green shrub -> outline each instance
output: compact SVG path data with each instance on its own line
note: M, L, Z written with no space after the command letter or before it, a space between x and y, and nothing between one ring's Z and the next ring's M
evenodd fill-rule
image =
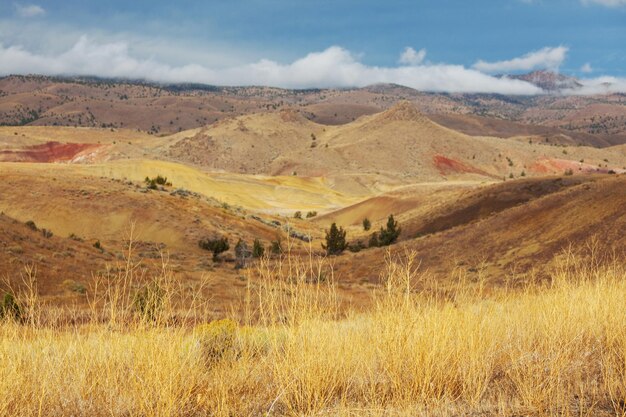
M308 212L307 212L306 216L307 220L308 218L312 218L318 215L317 211L310 211Z
M377 231L376 233L375 231L371 236L368 243L368 247L372 248L375 247L379 247L380 245L380 244Z
M354 253L359 252L363 249L365 248L365 247L361 241L356 241L348 246L348 250L349 250Z
M227 237L221 237L219 238L213 238L215 239L209 238L201 239L198 244L200 248L209 251L213 252L213 259L215 262L218 258L218 255L226 251L230 248Z
M279 254L283 253L282 241L281 240L279 236L277 239L271 242L270 250L272 254L278 255Z
M150 283L135 294L133 302L134 308L143 320L148 321L156 321L162 311L165 292L160 286L155 283Z
M30 220L28 221L26 221L25 224L27 227L34 231L38 231L38 229L34 221Z
M18 303L13 295L9 293L5 293L3 297L2 302L0 305L0 319L5 318L12 319L18 321L22 320L22 311Z
M298 219L302 219L302 212L300 211L296 211L294 214L294 218Z
M369 231L371 228L371 222L368 218L364 218L362 223L364 231Z

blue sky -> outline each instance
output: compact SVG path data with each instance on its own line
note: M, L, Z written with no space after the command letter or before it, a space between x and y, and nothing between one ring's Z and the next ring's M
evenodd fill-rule
M626 76L626 0L444 0L350 1L242 0L218 1L57 1L15 2L0 2L0 73L68 73L145 78L167 81L195 81L222 84L266 83L289 87L347 86L394 80L420 88L447 91L470 91L473 84L479 90L516 93L533 93L528 86L498 83L492 75L498 73L516 73L545 68L588 79L609 80L620 86ZM318 73L305 73L305 66Z

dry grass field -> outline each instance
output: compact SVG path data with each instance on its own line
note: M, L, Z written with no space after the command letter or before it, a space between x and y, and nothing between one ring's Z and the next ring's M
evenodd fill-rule
M115 275L99 277L100 287L92 293L89 312L74 321L54 321L55 313L37 300L35 277L25 275L22 283L14 287L18 307L6 310L0 329L0 415L17 416L89 415L94 416L292 416L311 415L376 416L396 415L417 416L624 415L626 411L626 314L622 304L626 293L624 266L591 251L561 253L547 284L497 290L466 286L461 275L456 290L442 295L432 291L415 291L416 284L431 278L415 264L415 254L388 255L380 289L371 291L371 307L363 311L341 307L332 270L325 260L290 257L278 264L262 261L247 277L244 317L202 324L207 301L185 291L167 267L144 282L142 291L133 295L134 265L131 259Z

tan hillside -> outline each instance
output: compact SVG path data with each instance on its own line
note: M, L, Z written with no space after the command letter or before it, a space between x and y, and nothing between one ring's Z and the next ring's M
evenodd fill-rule
M166 153L166 157L195 164L207 168L246 173L259 173L275 175L325 176L345 183L344 191L349 189L385 191L385 185L393 187L413 182L451 180L497 181L510 176L559 174L569 169L578 172L621 170L626 161L622 153L615 153L609 148L602 150L584 147L564 147L541 143L531 137L514 141L488 137L472 137L444 127L432 121L424 115L410 102L404 101L384 112L369 116L364 116L353 122L339 126L323 126L307 121L298 111L286 110L277 113L249 115L223 121L175 142Z

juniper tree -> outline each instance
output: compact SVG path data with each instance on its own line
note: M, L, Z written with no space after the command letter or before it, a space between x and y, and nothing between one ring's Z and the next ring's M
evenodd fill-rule
M326 231L326 245L322 244L322 248L326 250L328 255L336 255L342 253L346 249L348 245L346 241L346 231L341 227L337 227L336 223L332 223L330 230Z
M401 230L398 226L398 222L394 220L393 215L389 215L385 229L381 227L378 238L380 246L387 246L392 244L396 242L400 234Z

